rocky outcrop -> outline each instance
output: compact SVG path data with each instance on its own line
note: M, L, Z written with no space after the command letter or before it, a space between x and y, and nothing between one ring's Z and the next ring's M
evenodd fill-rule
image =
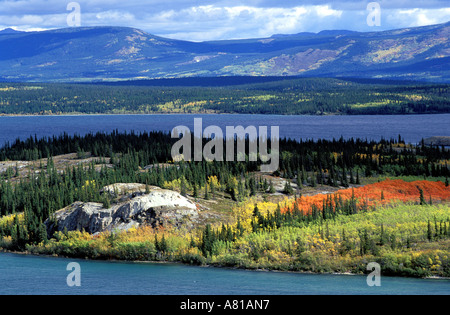
M158 226L171 225L179 227L184 226L189 227L197 221L199 217L199 212L196 205L188 199L173 191L152 187L148 194L149 187L133 186L126 187L125 184L115 188L109 186L104 188L104 192L117 192L122 188L120 201L106 210L102 204L90 202L76 202L69 206L54 213L53 218L46 221L47 229L50 236L56 231L62 231L66 229L69 231L76 230L84 230L89 233L93 234L106 231L125 230L142 225L150 225L154 227Z
M146 186L145 184L133 183L116 183L111 185L105 186L102 190L102 192L106 192L115 197L120 196L127 195L135 193L143 193L147 191L145 190L149 190L153 191L161 188L154 186Z

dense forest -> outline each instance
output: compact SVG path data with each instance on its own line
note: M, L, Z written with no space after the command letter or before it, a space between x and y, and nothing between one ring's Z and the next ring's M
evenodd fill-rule
M0 83L0 114L10 115L15 114L62 114L73 113L90 114L99 113L108 114L131 113L212 113L279 114L307 114L311 115L324 114L403 114L450 113L450 85L397 81L318 78L282 78L272 77L250 80L243 77L234 79L216 78L200 79L192 78L88 84L30 83Z
M208 199L218 190L234 201L243 201L252 196L273 191L272 183L262 179L259 172L261 161L251 161L233 162L208 161L194 162L172 162L171 147L175 140L167 133L158 132L130 133L120 133L116 131L108 134L104 133L89 134L84 136L70 136L66 134L56 137L38 139L34 137L8 144L0 149L0 160L25 161L37 161L36 166L24 171L17 167L10 167L0 175L0 210L2 216L19 213L24 213L23 221L16 218L7 224L0 225L0 234L13 236L15 248L24 248L26 244L36 244L48 239L44 223L56 211L76 201L102 202L107 207L113 202L108 194L102 194L102 187L119 182L139 183L177 189L181 194ZM380 175L431 177L445 179L448 186L450 151L444 148L406 145L400 136L395 139L376 141L356 139L344 139L308 141L280 140L280 168L273 175L289 179L283 191L286 195L301 194L302 187L313 187L320 185L343 187L360 184L361 179ZM54 162L56 156L74 152L80 160L88 156L95 158L87 164L57 169ZM348 204L343 212L350 211ZM296 190L290 185L296 182ZM210 139L203 139L205 143Z

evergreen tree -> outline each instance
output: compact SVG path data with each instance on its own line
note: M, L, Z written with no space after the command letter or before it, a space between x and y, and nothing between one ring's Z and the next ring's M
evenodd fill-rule
M110 199L108 195L109 194L108 192L104 192L103 195L102 201L103 205L103 208L108 209L111 207Z
M434 235L434 239L437 239L439 235L437 222L435 217L434 219L434 224L435 226L434 231L435 231Z
M193 196L194 198L198 198L199 197L198 193L197 184L195 183L193 183Z
M384 229L384 225L382 224L381 223L380 234L380 240L379 244L382 246L385 245L386 241L386 237Z
M238 180L238 195L240 200L244 200L245 195L245 191L243 182L240 180Z
M20 173L18 163L16 163L15 169L15 173L14 177L18 178L20 175Z
M202 237L201 250L204 256L207 257L208 255L212 255L212 250L214 241L214 235L210 224L207 224L204 231L203 232Z
M274 194L276 191L273 184L272 180L270 180L269 185L269 192L270 194Z
M165 237L164 233L163 235L160 242L159 243L159 248L161 252L166 253L168 250L168 245L165 238Z
M426 202L424 197L423 190L419 187L417 185L417 187L419 191L419 199L420 205L426 205Z
M236 236L241 237L243 235L245 230L244 231L244 227L243 227L241 222L239 218L236 226L236 228L238 235Z
M350 184L355 184L355 180L353 176L353 172L352 169L349 170L350 174Z
M192 248L196 247L195 241L194 240L192 236L190 238L190 247Z
M292 187L290 182L287 180L286 179L285 185L283 191L284 194L291 195L295 192L294 191Z
M208 189L208 185L206 182L205 184L204 199L207 200L209 200L210 199Z
M154 237L154 243L156 251L160 252L161 250L160 242L158 240L157 234L155 234Z
M432 233L430 220L428 220L427 227L427 237L428 241L432 241Z
M187 196L187 193L186 180L184 176L183 175L180 179L180 194L185 197Z
M296 241L297 245L296 250L295 249L296 256L300 258L303 253L307 250L306 245L306 244L299 236Z

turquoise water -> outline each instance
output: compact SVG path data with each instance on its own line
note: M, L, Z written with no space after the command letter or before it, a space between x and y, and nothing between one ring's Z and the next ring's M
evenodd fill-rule
M73 295L191 295L326 295L368 295L377 294L396 295L416 294L445 295L450 294L450 280L398 278L381 276L381 287L371 287L367 285L365 276L345 275L324 275L255 271L239 270L209 267L197 267L178 264L130 263L78 260L62 258L44 257L0 253L0 294L17 295ZM80 266L81 286L67 286L67 276L72 272L65 269L70 262L77 262Z
M224 132L226 126L279 126L280 137L299 139L320 139L357 138L378 140L382 138L388 139L395 138L400 134L406 142L417 143L423 138L434 136L450 136L450 114L412 115L335 116L304 116L219 114L196 115L188 114L177 114L175 115L100 115L78 116L38 116L0 117L0 147L7 141L11 142L18 138L24 139L35 135L39 138L45 136L59 135L63 133L82 135L89 132L110 132L116 129L120 131L163 131L168 132L177 126L183 125L193 130L194 118L203 118L203 129L210 125L220 126Z

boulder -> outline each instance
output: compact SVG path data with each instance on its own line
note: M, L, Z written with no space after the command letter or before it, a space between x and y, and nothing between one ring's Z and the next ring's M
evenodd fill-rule
M159 189L153 189L147 194L139 191L137 195L115 204L106 210L102 204L90 202L76 202L65 208L54 213L53 217L45 222L48 234L51 235L56 231L62 231L66 228L68 231L79 230L84 230L89 233L94 234L106 231L125 230L143 225L150 225L154 227L168 225L179 227L184 226L189 227L198 220L199 216L197 205L187 198L182 196L178 192L157 188Z

